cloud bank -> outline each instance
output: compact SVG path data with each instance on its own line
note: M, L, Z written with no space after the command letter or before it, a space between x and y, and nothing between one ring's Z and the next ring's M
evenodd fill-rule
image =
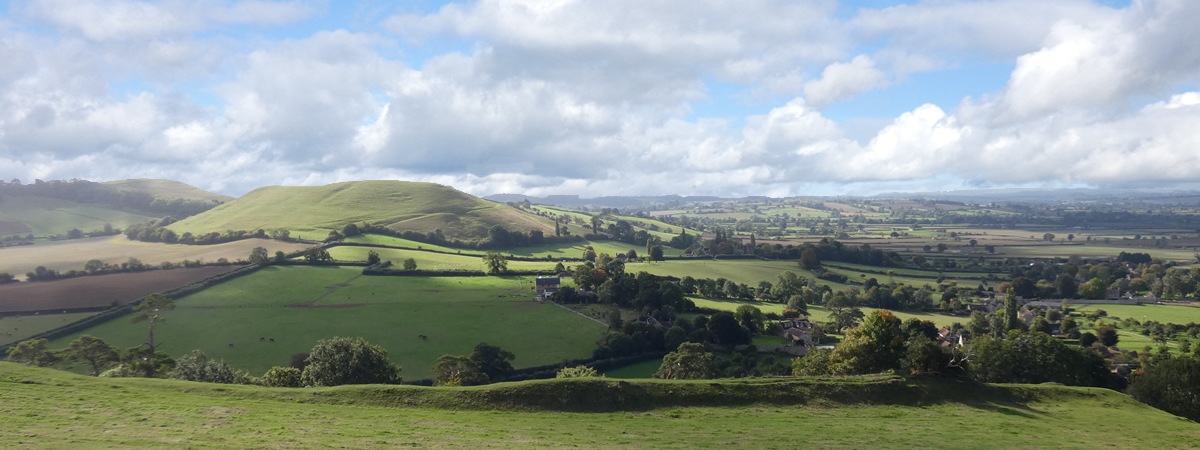
M445 5L431 12L385 14L360 27L321 21L333 6L300 2L222 1L106 2L45 0L15 3L0 25L0 84L0 178L170 178L235 196L265 184L304 185L363 179L400 179L439 182L476 194L501 193L607 195L701 194L773 196L1016 185L1169 187L1200 182L1200 93L1200 52L1189 29L1200 17L1200 3L1184 0L1137 0L1120 10L1080 0L931 1L841 14L836 1L656 2L612 2L491 0ZM875 135L863 138L826 114L826 108L870 94L905 89L912 77L981 62L1012 64L1004 88L980 91L951 107L926 103L886 120ZM740 94L721 98L713 86L736 86ZM297 25L318 29L297 34Z

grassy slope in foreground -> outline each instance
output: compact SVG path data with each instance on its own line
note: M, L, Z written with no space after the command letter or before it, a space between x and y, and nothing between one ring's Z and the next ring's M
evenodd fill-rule
M7 417L0 424L7 445L31 448L196 446L206 448L286 447L291 448L495 447L510 448L556 448L576 446L587 448L798 448L804 442L825 448L925 448L945 441L967 448L1194 448L1200 445L1200 426L1149 407L1115 391L1042 385L989 386L950 380L906 380L895 378L712 380L697 382L592 380L548 380L468 388L423 388L400 386L349 386L321 389L276 389L143 379L100 379L0 362L0 413Z
M553 224L547 219L519 211L507 205L484 200L461 192L449 187L430 183L395 181L360 181L310 187L271 186L254 190L235 200L169 226L173 231L198 233L281 228L302 232L307 237L322 237L323 230L339 230L350 222L363 222L387 226L396 230L408 230L426 233L440 228L448 238L470 239L487 237L489 227L500 225L512 231L541 230L549 235L553 235Z
M105 182L101 184L124 191L143 192L158 198L165 198L170 199L179 198L193 200L229 202L235 197L210 192L178 181L162 179L143 179L118 180Z

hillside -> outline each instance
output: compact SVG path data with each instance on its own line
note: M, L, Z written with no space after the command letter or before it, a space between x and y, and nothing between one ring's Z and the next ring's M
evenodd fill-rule
M439 184L398 181L358 181L311 187L270 186L254 190L235 200L174 224L170 228L179 233L187 232L198 233L218 231L286 228L295 232L309 232L310 237L321 237L328 230L339 230L348 223L363 222L385 226L400 231L408 230L427 233L440 228L448 239L473 239L486 237L489 227L500 225L512 231L542 230L548 234L553 234L553 223L547 219L520 211L505 204L484 200Z
M1153 409L1115 391L1045 385L982 385L950 380L889 378L713 380L693 382L580 379L535 381L466 388L431 388L369 385L314 389L282 389L195 383L170 380L97 378L0 362L0 412L5 415L0 430L9 444L26 448L194 446L208 448L330 448L460 447L469 448L801 448L800 443L817 443L820 448L927 448L938 442L966 448L1194 448L1200 445L1200 426Z
M173 199L178 198L189 200L228 202L235 198L210 192L178 181L159 179L144 179L117 180L100 183L121 191L140 192L159 198Z
M0 195L0 236L33 234L38 237L65 234L72 229L79 229L88 232L103 229L106 223L119 228L153 219L148 213L119 210L108 205L96 203L81 203L64 199L36 196L16 196Z

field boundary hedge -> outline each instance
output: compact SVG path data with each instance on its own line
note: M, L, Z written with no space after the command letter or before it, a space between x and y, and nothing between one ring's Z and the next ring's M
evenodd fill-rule
M516 370L508 376L495 382L513 382L555 378L560 370L567 367L587 366L602 372L664 357L670 352L664 351L659 351L621 357L600 359L590 358L567 360L558 363L531 367ZM405 384L421 386L433 386L433 379L422 379L403 383Z
M438 271L422 270L413 270L409 271L390 269L376 269L369 266L363 270L362 274L369 276L406 276L451 277L504 276L555 276L559 275L552 270L540 271L531 270L513 271L508 271L497 274L489 274L483 271L463 270L442 270Z
M380 248L414 251L451 255L481 258L484 255L467 254L442 251L431 249L389 245L352 242L338 242L330 245L327 248L342 246ZM514 261L537 262L583 262L584 260L580 258L571 258L567 257L559 258L530 257L514 256L505 256L506 260ZM497 253L505 254L505 251L497 251ZM467 249L477 251L476 249Z
M141 303L147 297L143 297L129 303L109 308L100 313L60 327L43 332L30 337L24 340L46 339L51 340L75 333L112 320L131 312L135 306ZM265 265L251 264L226 272L177 288L157 293L172 299L178 299L220 283L251 274L267 266ZM15 347L20 342L16 342L0 346L0 355L6 356L11 348Z

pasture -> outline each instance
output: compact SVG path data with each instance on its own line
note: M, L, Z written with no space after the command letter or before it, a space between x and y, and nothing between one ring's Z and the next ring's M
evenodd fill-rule
M387 349L392 360L403 366L403 376L409 380L428 378L435 359L446 354L468 355L477 343L485 342L515 353L514 367L529 367L589 356L606 327L553 305L533 301L532 279L520 277L361 277L361 267L274 266L177 300L177 309L166 314L169 322L155 329L164 351L178 357L195 348L258 376L275 365L287 366L291 354L309 351L318 340L341 336L362 337ZM146 339L146 327L120 318L79 333L98 336L121 348L136 346ZM52 342L52 347L62 347L78 336L69 336Z
M654 375L662 365L662 359L659 358L605 371L603 375L608 378L619 379L644 379L653 378Z
M329 248L329 253L337 261L365 261L370 251L376 251L383 261L392 261L394 269L400 269L405 259L411 258L416 261L418 270L456 270L487 271L481 256L449 254L412 250L347 246ZM557 263L553 261L517 261L509 260L507 264L507 269L517 271L532 270L551 271Z
M1077 313L1086 314L1096 310L1104 310L1109 318L1134 319L1140 322L1155 321L1162 323L1172 323L1180 325L1185 325L1189 323L1200 323L1200 307L1177 305L1158 305L1152 304L1130 305L1111 305L1099 304L1085 305L1070 305Z
M167 447L242 448L388 448L411 447L505 448L798 448L801 442L819 443L821 448L920 448L935 442L959 442L976 449L1047 448L1200 448L1200 427L1110 390L1049 385L983 385L936 379L904 381L884 378L665 381L655 380L547 380L466 388L430 388L368 385L318 389L291 389L207 384L157 379L103 379L0 362L1 433L11 445L29 448Z
M631 249L637 251L639 256L645 256L645 247L614 241L585 241L574 243L549 244L498 250L501 254L525 257L544 257L548 255L554 258L566 258L577 259L581 258L587 246L592 246L596 253L607 253L614 256L618 253L626 253ZM402 247L426 249L447 253L470 255L485 255L486 250L461 249L430 244L394 237L378 235L361 235L345 239L346 242ZM679 256L683 254L682 250L664 247L664 256Z
M785 304L779 303L741 300L705 298L690 296L688 298L694 302L696 306L734 312L739 306L748 304L756 307L765 313L772 312L779 314L786 308ZM927 312L892 311L895 316L903 320L914 318L925 321L931 321L940 327L949 326L956 322L966 324L969 320L969 316L955 316L937 313ZM824 322L829 320L829 310L823 306L815 305L808 305L809 319L818 322ZM876 308L860 307L864 314L870 314Z
M763 261L755 259L725 260L700 259L696 260L678 260L647 263L627 263L625 269L626 273L635 273L643 271L656 275L680 277L691 276L695 278L724 278L756 287L759 281L768 281L774 284L778 281L778 276L785 271L790 271L802 276L815 279L816 275L811 272L801 269L797 263L788 261ZM819 285L828 285L836 291L849 287L849 285L817 279Z
M117 304L125 304L150 294L180 287L238 268L238 266L206 266L201 267L77 277L62 280L14 283L0 285L0 313L66 310L88 308L102 308Z
M250 239L205 246L130 241L123 236L110 236L43 243L27 246L19 246L0 249L0 272L6 272L22 278L25 273L33 271L37 266L44 266L55 271L81 270L88 260L97 259L107 263L122 263L133 257L146 264L155 265L165 262L180 262L184 260L200 260L212 263L223 257L231 261L248 258L253 248L263 246L272 254L277 251L291 252L309 247L309 245L262 239Z
M21 341L38 334L78 321L96 314L95 312L86 312L84 313L54 313L20 316L0 316L0 346Z

